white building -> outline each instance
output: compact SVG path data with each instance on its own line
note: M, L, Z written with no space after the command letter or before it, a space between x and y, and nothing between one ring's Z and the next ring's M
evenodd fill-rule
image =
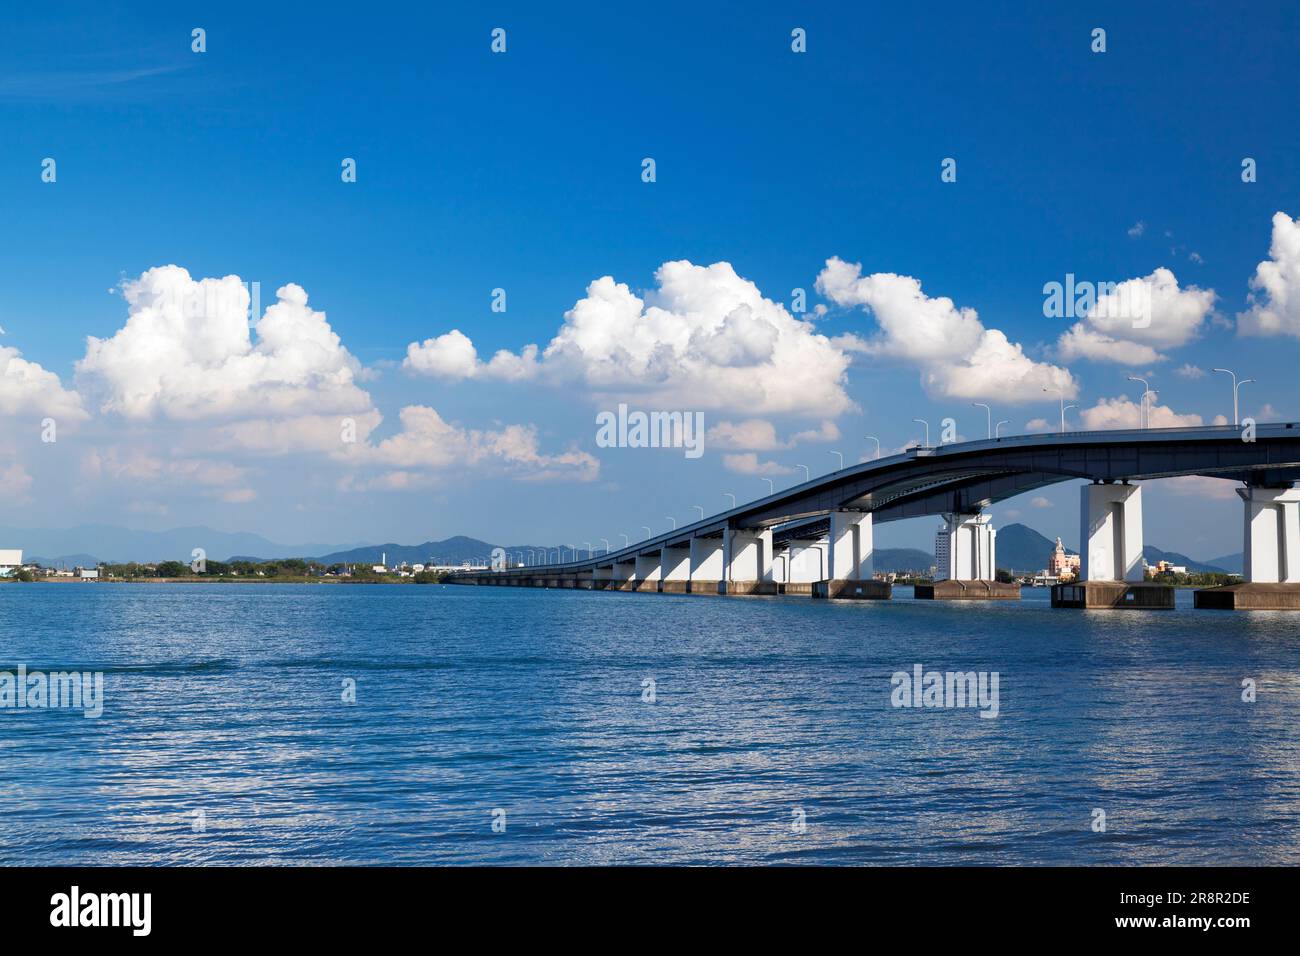
M14 549L6 550L0 549L0 576L9 576L22 566L22 549Z

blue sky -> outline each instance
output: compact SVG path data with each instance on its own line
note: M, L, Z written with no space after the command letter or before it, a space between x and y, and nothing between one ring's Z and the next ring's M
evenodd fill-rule
M984 433L973 390L1019 433L1058 416L1034 376L1067 369L1079 414L1114 425L1141 391L1124 377L1147 372L1169 416L1231 415L1227 377L1176 374L1226 364L1260 380L1243 390L1243 415L1300 418L1291 386L1300 322L1285 257L1276 288L1247 296L1278 228L1274 215L1300 216L1300 163L1294 114L1300 10L1264 3L1243 17L1211 4L1005 4L992 11L929 3L895 10L846 5L657 5L618 12L601 5L324 8L310 15L258 5L90 4L25 9L0 36L0 203L6 227L0 266L0 345L57 376L64 395L0 392L0 468L9 487L0 524L55 527L90 520L157 529L198 523L286 540L419 540L459 533L512 542L597 541L723 506L723 491L754 497L766 487L743 457L784 484L796 462L826 471L838 450L856 460L876 434L892 449L920 435L911 418L955 417L964 436ZM665 303L656 270L680 259L701 267L724 262L768 301L789 306L795 287L826 312L787 317L848 362L823 380L845 408L800 401L818 389L816 367L757 403L737 392L734 402L644 362L621 389L583 343L527 376L404 369L408 347L459 329L485 362L499 349L547 348L592 283L604 276ZM215 372L208 384L132 378L149 337L141 330L87 368L87 335L112 341L131 316L121 284L173 263L195 280L233 276L260 283L263 309L291 282L309 297L292 322L327 322L349 359L327 355L307 385ZM1076 321L1043 316L1043 285L1066 277L1119 283L1157 274L1172 273L1169 309L1184 325L1157 341L1119 338L1106 359L1060 340ZM702 409L709 425L766 422L789 447L758 449L712 441L699 461L672 451L597 448L593 416L622 397L647 407ZM1239 505L1220 488L1150 485L1147 541L1205 558L1239 549ZM1019 386L998 387L996 369L925 356L909 338L944 296L1005 336L1034 368ZM1007 502L994 517L1077 538L1077 492L1063 485L1036 502ZM924 297L901 304L871 282L819 295L817 279L835 256L871 275L914 277ZM345 413L361 417L363 453L288 440ZM881 529L879 544L930 546L933 521ZM40 443L41 402L64 411L57 443ZM400 420L406 407L436 410L442 431ZM1237 317L1254 306L1274 317L1247 327ZM245 401L206 399L243 381ZM506 29L506 53L489 51L493 27ZM357 182L340 181L342 158L357 160ZM191 53L192 28L206 29L207 52ZM807 30L807 53L791 52L793 28ZM1242 158L1257 160L1257 182L1242 183ZM940 181L943 158L957 160L957 182ZM41 182L43 158L57 160L57 182ZM490 311L494 288L507 290L507 312ZM1093 28L1106 29L1106 52L1091 52ZM655 158L656 182L641 181L642 158ZM223 360L206 353L196 368L204 376Z

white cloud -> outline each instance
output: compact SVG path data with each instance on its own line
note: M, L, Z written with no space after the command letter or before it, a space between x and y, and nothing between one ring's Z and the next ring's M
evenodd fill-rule
M1144 221L1140 220L1127 230L1128 237L1133 238L1137 238L1143 235L1146 229L1146 224Z
M700 267L684 260L664 263L655 273L658 286L642 299L609 275L595 280L565 316L561 327L539 356L534 345L517 354L498 352L488 364L481 363L471 341L458 331L409 345L404 367L414 373L453 378L493 377L521 379L540 376L554 383L584 382L601 400L635 398L644 404L691 409L738 409L759 413L832 416L853 408L844 388L850 357L807 321L794 317L780 304L764 297L754 283L738 276L729 262Z
M708 429L706 439L708 445L715 448L766 451L791 448L801 443L833 441L842 436L839 429L832 420L823 421L818 428L800 431L783 440L778 437L775 425L771 422L763 419L749 419L736 423L723 420Z
M77 380L82 389L97 399L100 410L137 420L156 418L179 420L250 417L281 418L301 414L365 412L371 407L369 395L355 384L361 367L329 326L325 314L308 308L306 291L291 282L277 290L277 300L255 324L256 342L251 338L247 313L250 296L238 276L194 281L184 268L172 265L153 268L121 286L130 313L124 326L108 340L88 336L86 356L77 364Z
M1145 277L1130 279L1097 296L1084 317L1061 336L1058 346L1061 357L1067 360L1082 358L1135 366L1158 362L1166 357L1160 350L1184 345L1196 337L1213 309L1217 294L1211 289L1202 290L1193 285L1181 290L1173 272L1163 266Z
M1031 360L1018 343L1011 342L1002 331L985 327L972 307L958 308L950 298L926 296L916 278L889 273L861 276L861 266L832 257L816 280L816 289L840 306L861 306L874 316L881 332L865 340L848 335L836 340L842 347L913 363L921 369L923 387L935 397L972 399L996 397L1007 404L1041 400L1043 389L1064 390L1067 398L1077 395L1077 384L1067 369Z
M62 420L77 421L87 417L80 398L76 393L63 388L58 376L35 363L23 359L20 352L12 347L0 346L0 415L10 416L25 415L54 418L57 422Z
M1142 427L1141 404L1129 400L1125 394L1111 399L1103 398L1093 407L1082 410L1081 415L1085 430L1126 429L1137 429ZM1155 428L1201 426L1203 422L1201 415L1176 413L1168 406L1150 404L1148 408L1149 426Z
M730 471L741 474L752 475L782 475L791 473L794 469L769 460L760 460L755 452L737 454L728 454L723 456L722 460L725 468Z
M1194 380L1205 377L1207 373L1200 367L1189 363L1185 363L1174 372L1181 377Z
M1274 216L1269 260L1260 262L1251 280L1250 309L1237 315L1239 333L1243 335L1288 335L1300 337L1300 219L1293 219L1280 210Z
M1035 508L1044 509L1053 507L1053 503L1045 497L1041 496L1036 496L1030 500L1030 505Z

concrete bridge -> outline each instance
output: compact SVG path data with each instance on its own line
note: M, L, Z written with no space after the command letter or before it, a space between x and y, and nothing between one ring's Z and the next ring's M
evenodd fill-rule
M1063 481L1082 478L1080 510L1082 566L1078 583L1054 588L1054 606L1172 606L1172 589L1144 583L1141 482L1191 474L1239 481L1243 505L1244 583L1196 592L1197 607L1300 607L1300 491L1291 487L1300 477L1300 423L1257 424L1252 432L1239 426L1073 432L1000 438L907 449L904 453L845 468L618 550L568 562L450 575L451 583L705 594L805 594L826 598L889 598L890 584L873 580L873 529L876 523L925 516L944 517L939 581L927 596L958 598L1017 597L1018 585L995 585L996 533L983 510L992 504Z

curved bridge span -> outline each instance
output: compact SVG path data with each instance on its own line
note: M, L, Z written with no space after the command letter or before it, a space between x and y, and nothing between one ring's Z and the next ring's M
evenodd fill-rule
M1063 481L1081 479L1093 482L1081 488L1082 581L1139 583L1143 576L1140 481L1196 474L1238 481L1245 508L1246 582L1300 584L1300 493L1290 488L1300 477L1300 422L1255 425L1253 431L1234 426L1054 433L908 448L904 453L844 468L623 548L575 561L452 574L449 582L706 593L810 593L822 596L883 597L872 581L872 526L878 522L942 514L947 522L949 555L939 555L939 577L957 581L986 581L995 577L994 533L983 510L992 504Z

